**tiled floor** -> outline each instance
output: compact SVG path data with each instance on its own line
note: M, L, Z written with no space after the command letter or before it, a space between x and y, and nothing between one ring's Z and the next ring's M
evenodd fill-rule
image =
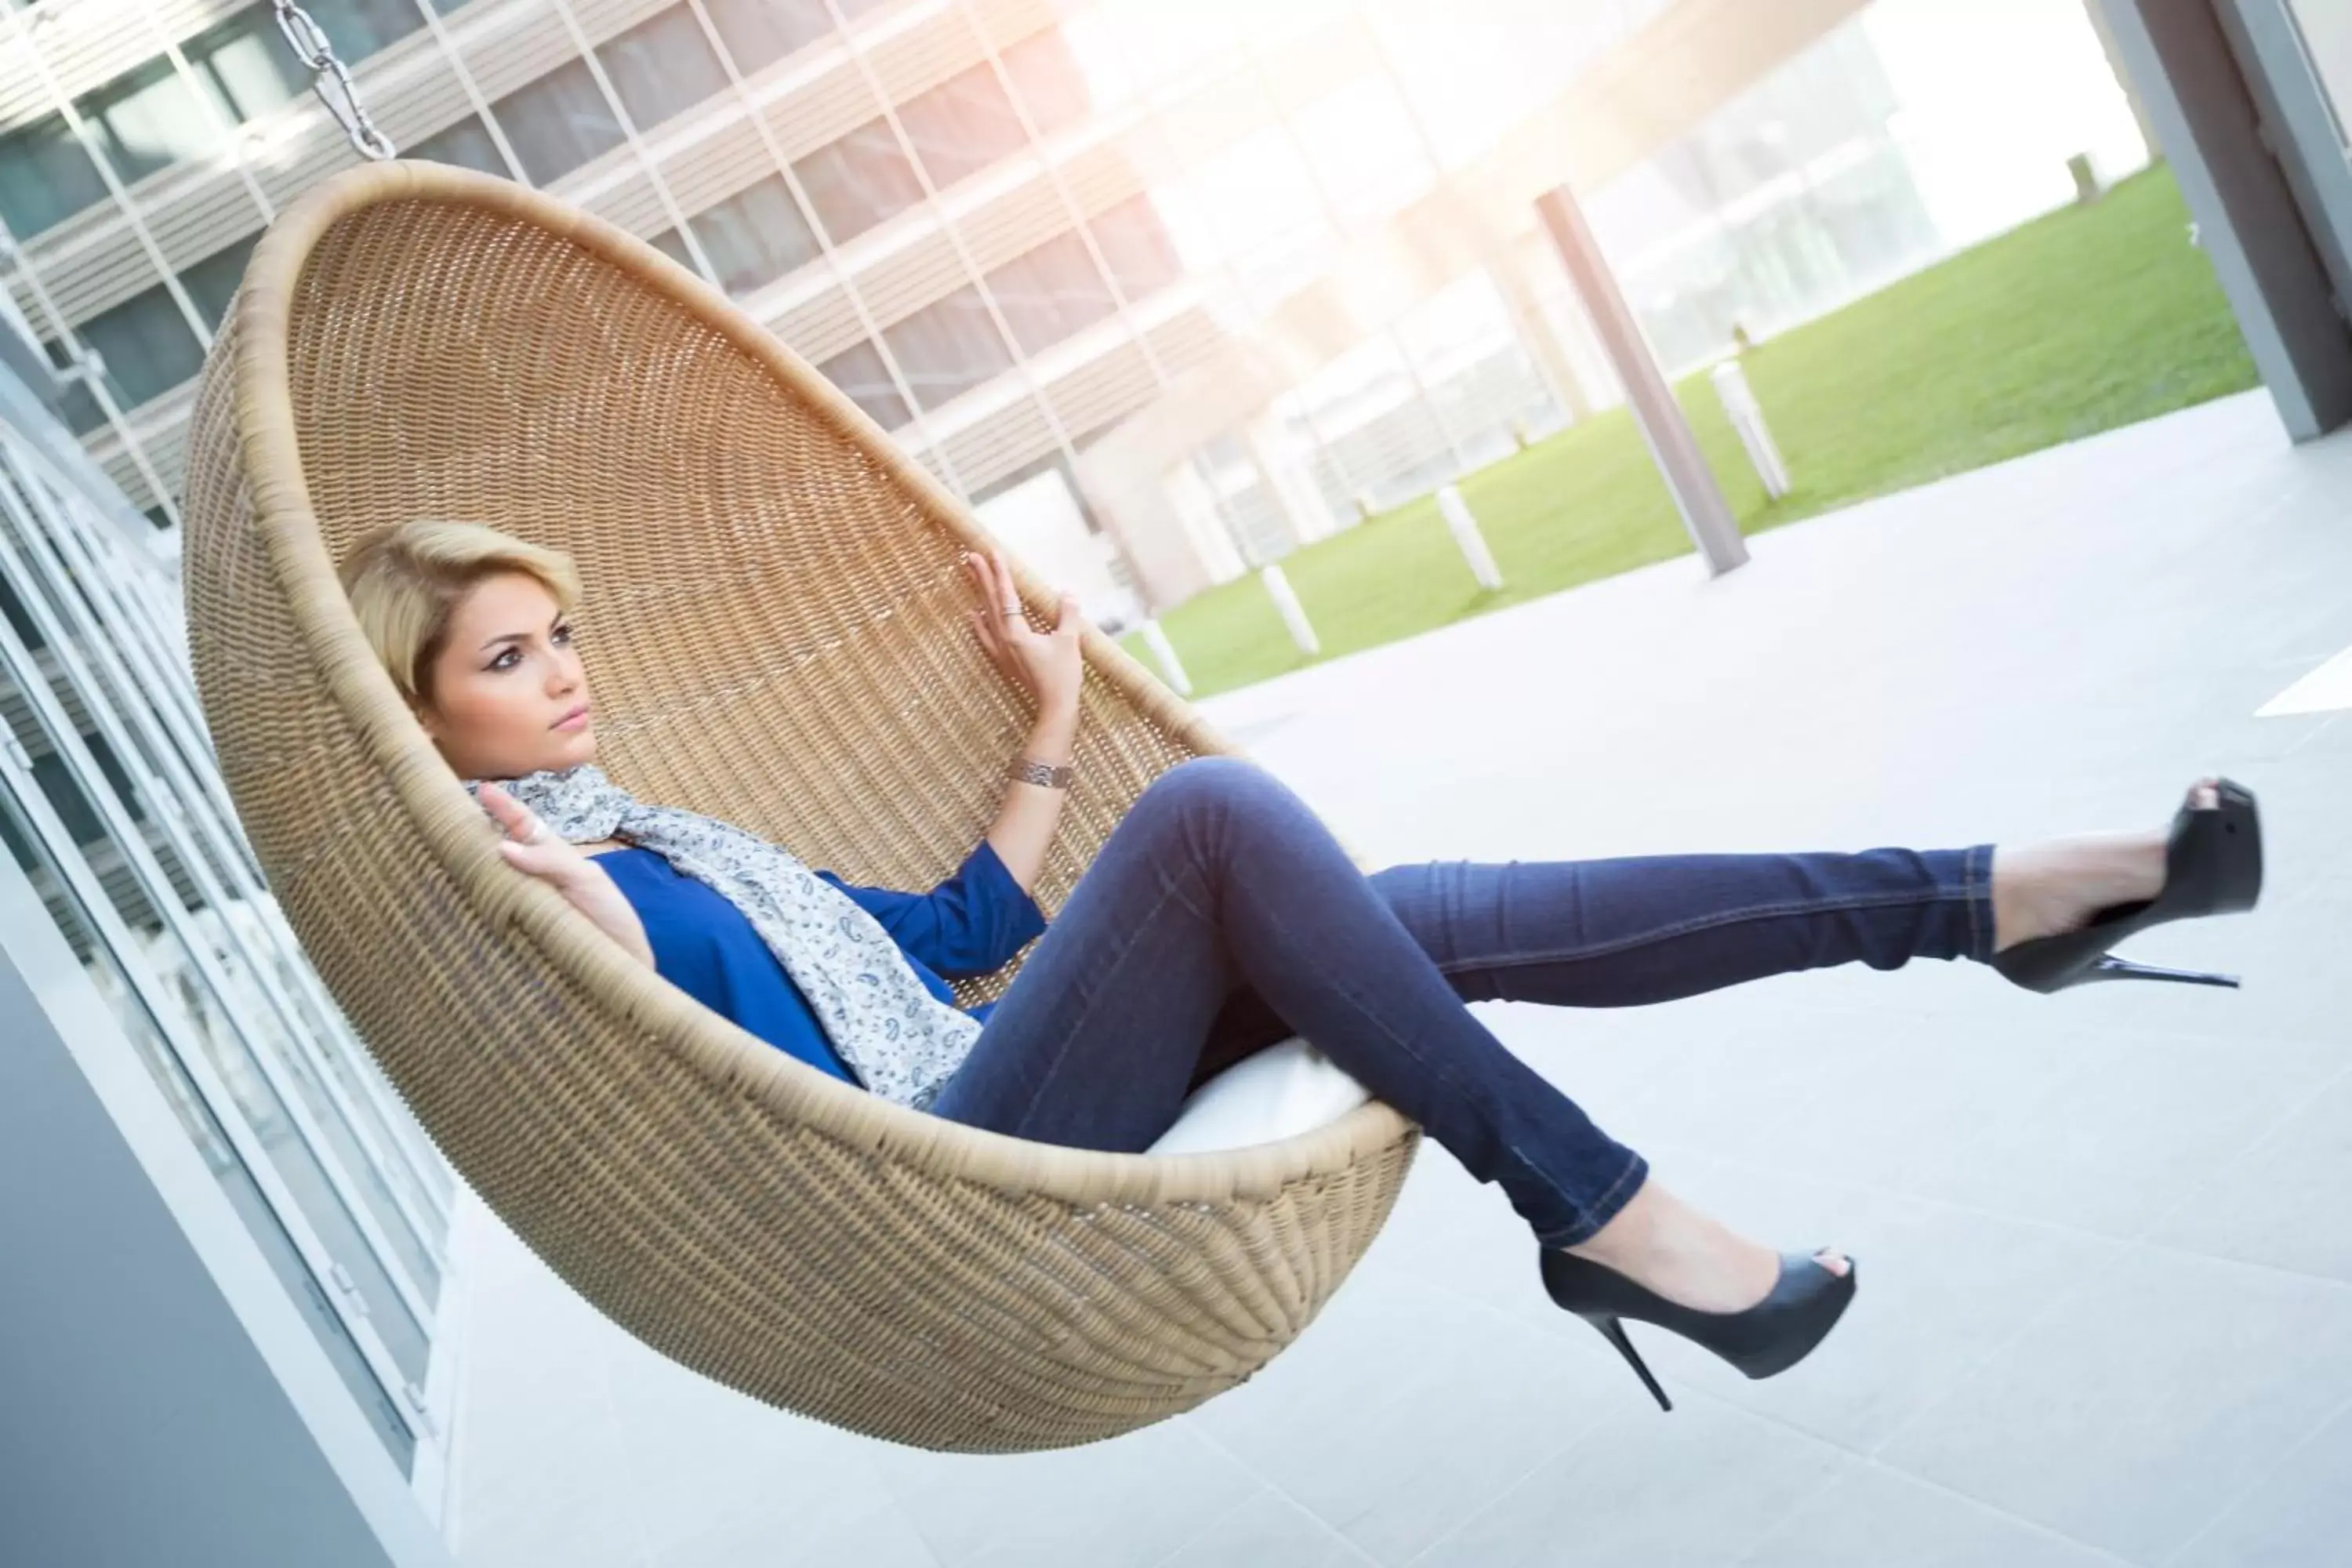
M1306 1339L1253 1384L1192 1415L1097 1448L1018 1459L938 1458L849 1436L758 1406L677 1370L605 1326L494 1225L475 1233L469 1386L458 1438L457 1546L470 1568L783 1565L1333 1565L2001 1564L2003 1568L2352 1564L2352 711L2252 715L2352 641L2352 440L2290 450L2260 395L2239 398L1759 538L1749 568L1710 583L1685 559L1212 702L1211 715L1305 794L1373 862L1972 842L2162 820L2196 773L2222 770L2261 792L2272 867L2256 915L2151 933L2135 956L2243 970L2244 992L2114 987L2036 998L1963 964L1800 974L1650 1009L1605 1013L1483 1006L1490 1024L1687 1194L1784 1246L1838 1241L1863 1260L1859 1303L1821 1354L1784 1378L1755 1384L1657 1333L1643 1339L1679 1406L1662 1416L1595 1337L1545 1301L1518 1223L1433 1147L1381 1240Z

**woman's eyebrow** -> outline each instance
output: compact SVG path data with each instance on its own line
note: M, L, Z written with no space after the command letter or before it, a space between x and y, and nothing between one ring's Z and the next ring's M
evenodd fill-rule
M479 645L479 650L487 650L502 643L522 641L528 638L529 634L520 632L509 632L496 635Z

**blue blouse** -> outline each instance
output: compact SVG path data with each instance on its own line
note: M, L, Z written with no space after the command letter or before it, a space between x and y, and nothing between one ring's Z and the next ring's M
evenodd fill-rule
M824 1034L822 1024L785 969L740 911L712 889L680 873L653 850L633 847L604 852L595 857L639 916L662 977L775 1047L847 1082L858 1081ZM984 838L954 874L926 894L851 885L826 869L815 872L875 917L896 942L926 988L940 1001L955 1005L947 978L992 973L1046 928L1046 918ZM984 1021L995 1005L986 1002L962 1011Z

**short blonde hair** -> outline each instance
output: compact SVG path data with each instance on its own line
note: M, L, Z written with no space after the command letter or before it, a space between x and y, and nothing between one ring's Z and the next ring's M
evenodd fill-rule
M572 611L582 595L574 563L563 552L530 543L482 524L443 521L414 521L380 530L364 540L339 574L364 637L405 699L415 702L431 699L431 670L444 648L452 611L479 582L499 574L519 574L534 579L555 598L562 612Z

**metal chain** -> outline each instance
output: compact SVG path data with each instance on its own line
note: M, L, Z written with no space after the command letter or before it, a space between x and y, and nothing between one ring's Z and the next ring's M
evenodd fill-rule
M397 147L371 121L348 68L334 54L330 39L313 17L293 0L272 0L277 24L290 48L313 75L312 90L343 131L352 145L362 156L374 161L395 158Z

